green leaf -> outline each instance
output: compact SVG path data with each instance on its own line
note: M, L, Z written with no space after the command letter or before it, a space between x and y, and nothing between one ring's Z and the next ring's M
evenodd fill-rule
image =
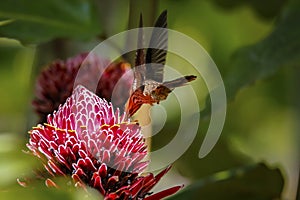
M262 41L254 45L242 48L235 53L232 59L232 63L227 75L225 77L225 82L228 99L232 99L240 89L253 83L257 80L265 78L270 76L277 72L280 67L294 67L300 64L300 28L299 24L300 14L300 3L290 5L283 13L280 20L272 33Z
M71 194L66 191L56 189L40 188L31 189L27 188L23 188L20 186L15 186L15 187L4 192L0 193L0 199L12 200L14 199L33 200L41 200L39 199L48 200L54 200L52 199L61 200L71 200L73 199Z
M228 171L220 172L210 177L198 181L189 186L181 192L174 196L168 199L171 200L200 199L210 200L221 199L225 199L238 200L242 199L246 200L251 199L262 200L266 200L280 198L284 183L282 174L278 168L274 169L269 168L264 164L257 164Z
M271 0L265 0L263 4L260 0L254 0L250 1L244 0L213 0L214 4L215 3L219 6L226 9L231 9L235 8L239 6L245 6L243 5L251 6L257 14L258 14L262 17L267 18L272 18L278 14L281 11L282 7L288 2L285 0L275 0L277 1Z
M101 30L100 29L99 17L98 17L92 0L46 0L42 1L28 0L4 0L0 2L0 18L11 19L12 21L1 26L0 27L0 37L5 37L14 38L27 43L34 43L45 42L57 37L66 37L82 39L87 39L99 34Z

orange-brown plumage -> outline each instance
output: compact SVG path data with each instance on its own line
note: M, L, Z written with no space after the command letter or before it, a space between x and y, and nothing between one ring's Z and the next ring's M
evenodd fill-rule
M143 35L142 22L142 15L140 18L140 27L138 37L138 49L136 53L136 57L134 71L134 80L132 88L131 94L126 104L125 109L127 117L131 117L143 104L148 104L152 105L166 99L169 93L170 93L177 87L183 86L187 83L196 79L196 76L192 75L182 77L169 81L163 82L163 73L164 67L166 60L168 36L167 27L167 13L165 10L159 17L155 23L155 27L163 28L165 29L154 29L152 33L149 46L155 47L157 48L148 48L145 55L145 49L142 49L141 47Z

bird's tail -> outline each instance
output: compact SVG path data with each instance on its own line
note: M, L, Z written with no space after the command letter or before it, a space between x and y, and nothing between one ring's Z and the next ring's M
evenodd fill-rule
M173 81L167 81L163 83L163 85L171 90L175 89L174 88L182 86L189 82L190 82L196 79L197 77L193 75L190 75L182 77L172 80Z

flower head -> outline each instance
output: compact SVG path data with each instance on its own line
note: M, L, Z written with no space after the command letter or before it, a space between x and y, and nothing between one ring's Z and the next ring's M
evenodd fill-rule
M143 199L148 200L159 199L172 194L179 190L182 186L176 186L155 194L149 192L161 178L169 169L169 167L155 176L151 173L143 176L141 174L148 165L148 162L144 160L147 154L146 146L139 126L125 119L125 115L120 115L119 110L114 111L113 106L97 96L82 86L77 86L70 97L66 101L64 105L60 106L53 114L48 116L47 121L44 125L39 125L30 131L30 139L27 146L32 154L40 159L50 176L71 176L76 185L82 186L87 185L96 189L104 196L106 200L121 199ZM50 178L46 180L46 185L56 185Z
M114 62L112 63L108 60L93 54L84 53L68 59L66 61L60 60L54 61L41 72L37 79L35 91L35 98L33 101L33 105L36 112L40 118L40 122L45 122L48 114L50 114L57 109L59 105L64 103L69 96L70 96L75 85L75 79L79 77L76 76L80 74L79 83L91 90L93 90L94 84L96 82L95 92L99 97L104 98L108 101L111 101L113 92L119 97L113 99L112 103L117 107L123 108L129 96L129 91L132 83L133 77L131 73L128 73L130 69L130 64L123 62ZM115 87L117 83L123 86L121 87Z

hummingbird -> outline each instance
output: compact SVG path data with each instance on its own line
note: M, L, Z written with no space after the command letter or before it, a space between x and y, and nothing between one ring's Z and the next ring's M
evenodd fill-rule
M159 104L161 100L165 100L172 91L177 87L183 86L187 83L196 79L197 77L194 75L189 75L185 76L169 81L163 81L164 72L164 68L166 60L168 41L167 18L167 12L165 9L160 15L156 21L154 27L161 28L163 29L154 29L151 35L150 42L149 46L155 47L157 48L146 48L148 49L141 48L143 43L143 24L142 13L140 16L138 38L138 47L136 52L135 63L133 70L134 78L129 98L125 106L125 111L128 118L135 114L143 104L150 104L151 106L155 103Z

